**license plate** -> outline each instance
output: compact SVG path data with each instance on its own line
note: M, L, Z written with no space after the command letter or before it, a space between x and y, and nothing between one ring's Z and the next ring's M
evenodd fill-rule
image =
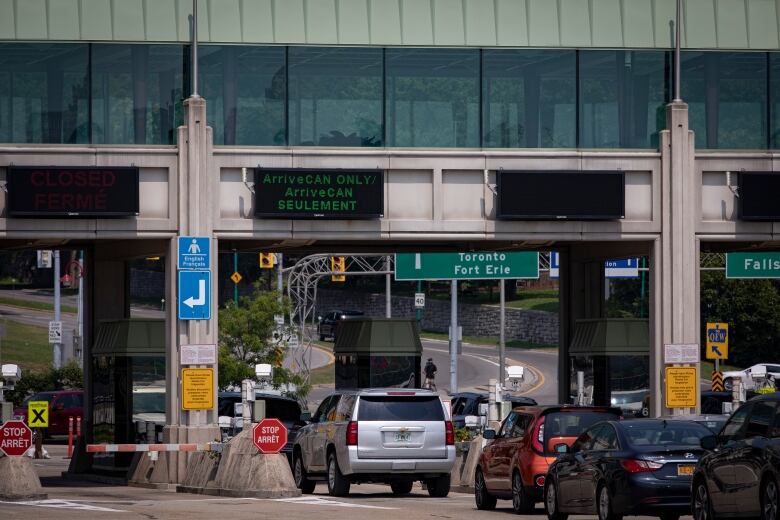
M693 465L678 465L677 470L678 477L679 476L691 476L694 474L694 470L695 466Z
M409 432L395 432L394 437L395 442L409 442L411 439L411 433Z

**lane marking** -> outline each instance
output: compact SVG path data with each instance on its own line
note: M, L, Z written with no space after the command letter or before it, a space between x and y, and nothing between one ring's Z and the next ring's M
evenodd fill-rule
M36 506L41 507L67 509L71 509L89 511L120 513L124 513L129 511L98 506L89 505L67 500L53 499L46 499L44 500L22 501L0 501L0 503L19 505Z
M390 507L375 506L364 504L359 504L348 502L344 502L313 496L306 496L302 497L298 497L277 499L272 499L273 501L278 502L318 506L331 506L353 508L361 508L387 510L394 510L398 508Z

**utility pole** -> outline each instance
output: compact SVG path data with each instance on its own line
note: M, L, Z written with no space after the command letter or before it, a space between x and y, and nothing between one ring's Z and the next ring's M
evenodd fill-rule
M277 290L279 293L279 302L282 303L283 287L283 253L276 253L277 265Z
M500 325L499 348L499 384L503 387L506 379L505 376L505 279L499 279L500 289Z
M392 279L391 274L387 273L386 276L386 318L392 318L392 309L391 286ZM386 267L386 271L390 271L391 260L389 254L386 258L386 262L385 267Z
M54 298L54 322L61 322L61 304L60 281L60 251L56 248L53 252L53 266ZM53 344L53 365L55 369L60 369L62 364L62 342L57 342Z
M450 394L455 394L458 390L458 327L458 280L451 280L451 312L450 335Z

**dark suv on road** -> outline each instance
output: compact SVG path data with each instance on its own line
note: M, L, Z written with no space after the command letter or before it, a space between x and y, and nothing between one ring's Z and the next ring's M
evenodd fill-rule
M756 517L766 520L777 520L780 490L778 485L780 477L780 391L753 398L735 411L718 435L702 438L701 445L708 452L700 458L693 480L692 489L692 512L695 520L711 520L716 517Z
M335 343L338 330L338 326L341 320L355 316L363 316L364 313L360 311L350 310L332 310L319 320L318 330L319 340L324 342L329 336Z

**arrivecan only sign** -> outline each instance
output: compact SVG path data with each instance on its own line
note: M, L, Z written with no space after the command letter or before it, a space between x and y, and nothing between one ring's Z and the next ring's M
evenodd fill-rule
M322 169L291 169L257 168L255 172L255 216L265 218L353 219L366 219L381 218L384 213L384 176L382 170Z

